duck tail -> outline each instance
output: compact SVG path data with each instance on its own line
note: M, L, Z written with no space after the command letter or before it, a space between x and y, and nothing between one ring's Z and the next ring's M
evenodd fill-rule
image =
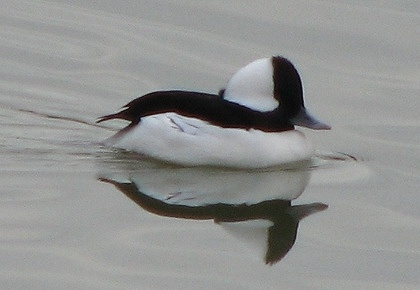
M114 119L120 119L132 122L137 123L140 121L140 116L137 115L135 110L129 106L130 104L127 105L122 107L120 111L116 113L108 115L103 116L97 119L95 123L102 123L102 122Z
M118 113L107 115L101 117L96 120L96 123L101 123L105 121L107 121L113 119L126 119L121 116L121 112L119 113Z

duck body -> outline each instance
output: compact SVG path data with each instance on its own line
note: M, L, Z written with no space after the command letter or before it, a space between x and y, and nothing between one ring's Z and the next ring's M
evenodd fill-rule
M313 148L302 132L295 130L294 125L300 125L316 129L330 129L327 125L317 121L307 113L303 105L303 90L299 75L293 65L283 57L274 57L258 60L239 70L231 79L224 90L217 94L187 91L158 91L147 94L128 103L120 112L102 117L98 122L114 119L123 119L129 121L129 125L104 142L105 146L110 146L140 153L159 160L185 166L213 166L243 168L261 168L302 163L312 158Z

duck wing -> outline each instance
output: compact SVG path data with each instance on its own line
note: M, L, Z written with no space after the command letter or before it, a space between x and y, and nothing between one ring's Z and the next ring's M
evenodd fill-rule
M121 119L129 121L134 125L140 122L142 117L166 113L175 113L187 117L199 119L224 128L240 128L249 129L253 128L265 131L281 131L290 129L290 125L283 120L282 115L275 111L267 112L262 112L254 110L242 105L223 99L220 95L189 91L178 91L158 91L147 94L136 99L125 105L120 112L102 117L97 120L98 123L113 119Z

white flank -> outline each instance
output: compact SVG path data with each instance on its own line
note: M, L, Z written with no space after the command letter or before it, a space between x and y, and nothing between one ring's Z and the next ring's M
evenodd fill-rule
M197 119L180 116L174 113L167 113L143 118L139 124L123 134L112 137L106 141L106 145L141 153L151 157L186 166L208 165L241 168L262 168L297 162L310 159L313 153L312 146L303 134L296 130L269 133L253 129L249 130L217 127Z

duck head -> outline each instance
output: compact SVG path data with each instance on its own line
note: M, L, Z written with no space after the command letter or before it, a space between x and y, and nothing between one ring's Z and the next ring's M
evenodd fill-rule
M296 69L292 63L284 57L278 56L273 56L275 57L259 59L242 68L232 76L223 93L223 98L229 101L243 105L255 110L266 112L271 111L277 111L281 114L293 125L301 126L317 130L326 130L332 127L318 120L309 114L304 105L302 81Z

